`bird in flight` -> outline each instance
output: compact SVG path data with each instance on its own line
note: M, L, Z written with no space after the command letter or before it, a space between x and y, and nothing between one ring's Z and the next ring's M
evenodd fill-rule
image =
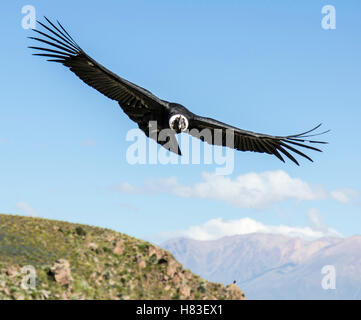
M303 148L321 152L321 150L311 145L327 143L322 141L317 141L309 138L329 132L313 133L319 128L321 124L310 130L299 134L284 136L275 136L244 130L213 119L196 115L180 104L160 99L149 91L117 75L100 64L84 52L60 23L55 24L45 17L47 24L37 21L45 30L32 29L42 37L28 37L42 43L45 47L32 46L28 47L38 51L34 55L47 57L49 61L60 63L67 67L87 84L109 98L118 102L120 106L130 119L137 123L139 127L145 134L170 151L182 155L176 139L176 134L185 132L210 144L225 146L241 151L249 151L274 155L285 163L283 155L299 165L292 152L312 161L310 157L298 149ZM171 132L165 139L157 134L166 129ZM233 139L227 140L227 131ZM210 134L201 134L205 130Z

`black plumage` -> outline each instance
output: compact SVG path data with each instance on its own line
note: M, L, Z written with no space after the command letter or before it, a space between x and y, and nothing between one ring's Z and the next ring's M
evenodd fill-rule
M125 79L120 77L104 67L89 56L83 51L58 21L56 25L45 17L48 25L38 22L48 33L34 29L33 31L43 37L28 37L42 43L48 47L29 46L39 52L33 55L48 57L48 61L60 63L67 67L88 85L94 88L109 98L118 102L120 106L130 119L137 123L139 127L147 136L156 140L159 144L180 155L182 155L175 137L177 133L184 131L208 143L231 147L237 150L265 153L274 155L284 162L283 156L287 157L298 165L298 162L290 152L296 153L312 162L312 158L295 148L300 147L317 151L322 151L310 145L326 143L309 139L307 138L325 133L312 134L320 125L304 133L287 136L274 136L243 130L210 118L201 117L193 113L183 106L179 104L161 100L149 91ZM157 134L164 129L170 129L174 129L165 141L160 140ZM229 145L226 138L227 131L233 135L233 143ZM208 135L200 136L199 132L205 129L209 131ZM158 124L155 128L149 125L154 121ZM171 116L174 116L174 121L170 123Z

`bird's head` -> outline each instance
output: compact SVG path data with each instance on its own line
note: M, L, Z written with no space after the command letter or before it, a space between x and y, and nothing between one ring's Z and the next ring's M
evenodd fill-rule
M182 132L188 129L188 125L189 125L188 119L184 116L180 114L176 114L176 115L171 116L169 120L169 126L170 128L178 133Z

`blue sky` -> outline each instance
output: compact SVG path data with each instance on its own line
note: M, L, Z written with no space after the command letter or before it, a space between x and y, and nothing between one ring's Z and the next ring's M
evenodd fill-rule
M204 224L218 218L228 222L248 218L267 226L316 227L311 212L323 220L322 224L346 236L361 233L361 205L357 193L361 191L361 160L359 122L361 115L361 25L359 1L191 1L108 1L96 3L65 1L55 3L44 1L17 1L4 3L0 21L3 46L0 56L2 62L0 124L0 213L37 214L42 217L108 227L138 237L156 240L159 233L170 234ZM235 153L235 170L226 186L231 189L241 187L231 182L252 172L263 179L262 172L282 172L292 179L277 195L280 200L251 207L225 197L200 193L193 197L183 197L178 189L185 186L190 190L204 179L202 174L215 172L215 165L129 165L125 156L129 143L125 139L127 131L136 127L115 103L84 84L63 66L52 64L32 55L27 46L34 44L25 37L34 35L21 27L22 7L29 4L35 7L38 19L44 15L61 21L83 49L96 60L121 76L150 90L160 98L181 103L196 113L214 118L249 130L278 135L301 132L321 122L332 132L323 137L330 142L321 154L311 153L314 163L301 160L300 168L289 162L284 164L274 157L250 153ZM321 29L321 9L326 3L336 7L336 30ZM296 178L305 183L311 194L322 188L323 196L296 198L285 191L293 186ZM175 184L169 185L169 177L175 177ZM348 199L335 197L335 191ZM131 191L125 189L125 185L131 186Z

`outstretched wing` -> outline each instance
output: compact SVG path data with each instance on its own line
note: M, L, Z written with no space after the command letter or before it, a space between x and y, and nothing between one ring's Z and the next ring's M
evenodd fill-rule
M29 48L41 51L33 55L47 57L49 61L60 63L67 67L86 83L100 92L109 98L118 101L121 106L130 106L136 108L158 109L166 107L165 103L147 90L132 83L118 76L97 62L85 53L62 26L58 21L58 26L45 17L46 21L49 23L49 27L38 21L41 26L46 29L47 33L35 29L32 30L45 38L29 37L29 38L50 46L48 47L40 47L30 46Z
M326 144L327 142L311 140L306 138L320 135L330 131L314 134L309 134L319 128L321 124L310 130L299 134L286 136L274 136L252 132L240 129L210 118L201 117L195 115L190 124L189 133L193 136L198 138L211 144L218 145L227 146L240 151L249 151L261 153L265 153L274 155L282 161L285 162L281 154L283 154L299 166L298 162L290 152L293 152L311 161L311 158L296 148L299 147L321 152L321 150L310 145L311 144ZM199 132L205 129L208 129L208 135L206 130L200 137ZM227 131L228 131L230 139L227 142ZM219 133L217 138L217 132Z
M73 39L60 23L55 24L45 17L48 25L38 22L46 31L32 30L43 37L28 37L46 45L45 47L32 46L28 47L39 52L32 55L48 57L48 61L60 63L67 67L88 85L94 88L112 100L116 100L129 118L137 123L140 129L144 131L147 136L149 136L148 127L147 123L152 120L157 120L162 113L167 111L168 107L167 102L160 99L149 91L115 74L97 62L85 53ZM178 144L167 150L180 154ZM156 141L165 148L167 144L163 141Z

